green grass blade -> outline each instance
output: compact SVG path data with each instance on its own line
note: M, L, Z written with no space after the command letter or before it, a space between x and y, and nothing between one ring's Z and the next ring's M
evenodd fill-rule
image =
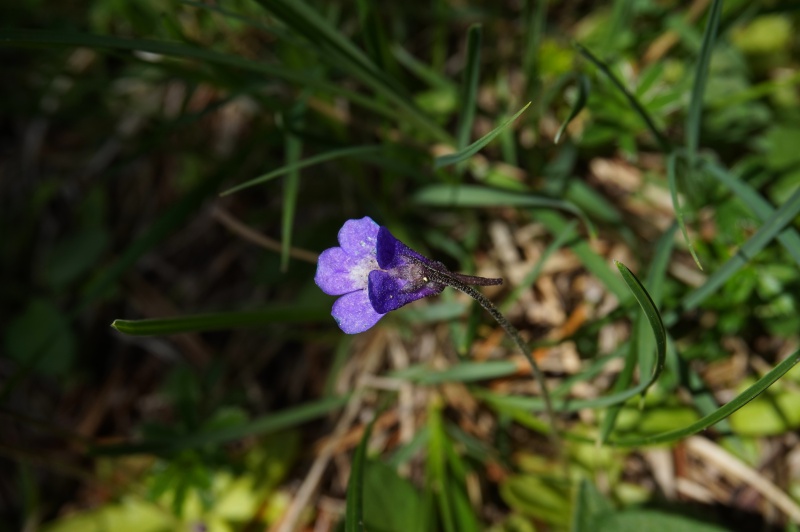
M439 510L440 518L445 532L456 532L455 519L450 497L449 482L447 471L446 452L447 438L442 417L440 402L436 402L428 408L428 425L430 436L428 446L427 468L428 484L434 494Z
M482 38L482 30L480 25L476 24L470 27L468 33L466 63L464 73L460 119L456 138L458 150L462 150L468 145L472 130L477 108L477 97L479 81L480 63L480 50Z
M392 48L392 54L399 63L413 74L432 88L435 88L456 93L458 89L456 84L436 70L431 67L414 56L399 44L395 44Z
M353 43L309 5L302 1L292 0L256 0L260 5L272 13L289 27L306 38L311 45L315 48L321 59L332 64L337 64L368 86L377 94L384 97L398 107L405 119L414 123L438 140L445 142L451 142L451 136L420 110L408 95L403 92L399 83L378 69L376 65Z
M696 307L707 297L718 290L726 281L759 252L800 213L800 188L784 204L767 219L759 230L718 270L711 275L703 285L687 295L683 301L683 307L686 311Z
M509 376L518 372L519 368L516 363L509 361L488 361L486 362L463 362L441 371L433 371L426 365L417 365L391 374L392 378L411 381L419 384L430 385L446 382L471 382L494 379Z
M704 33L698 61L696 68L689 106L686 119L685 139L690 171L694 171L694 164L699 144L703 99L708 78L711 57L718 31L723 0L713 0Z
M637 99L634 94L630 92L605 63L598 58L582 45L574 43L580 53L598 68L620 92L642 119L664 153L669 153L672 149L669 141L656 125L654 121L650 115Z
M529 194L520 193L474 185L443 185L433 185L420 189L414 196L413 201L419 205L443 207L463 207L476 208L507 206L562 210L573 214L582 220L590 234L594 235L595 231L593 224L579 208L567 201Z
M359 444L354 453L350 476L347 489L345 519L345 532L359 532L365 530L363 516L364 508L364 474L366 462L366 455L367 447L376 417L373 419L366 428Z
M525 49L522 62L526 79L526 93L530 99L537 100L538 93L541 83L539 56L540 46L545 32L548 0L528 0L526 3L526 9L529 13L526 23L527 27L526 35Z
M531 101L510 118L500 125L476 141L465 148L455 153L437 157L434 162L434 167L438 169L450 165L455 164L468 159L477 153L508 127L531 105Z
M99 456L116 456L134 454L146 454L177 451L182 449L197 448L210 445L218 445L250 436L261 435L278 432L321 417L343 406L350 399L349 395L324 399L290 408L249 421L240 425L209 429L181 437L171 436L167 439L146 441L138 444L124 444L100 445L91 449L91 454Z
M676 152L672 152L668 155L666 164L668 184L677 221L690 253L699 269L703 269L687 231L684 220L682 207L679 203L677 177L677 158L678 156Z
M269 172L268 173L245 182L222 192L219 196L226 196L231 194L269 181L276 178L307 167L331 160L345 157L358 156L377 153L381 151L383 146L360 146L337 149L313 156L307 158L300 161L294 162Z
M282 273L288 270L292 239L293 225L299 189L300 176L298 167L302 151L302 140L297 136L287 132L285 147L287 166L291 168L284 183L282 210L282 224L281 255L280 260ZM297 112L302 114L303 108L298 106Z
M652 372L647 385L644 389L642 393L657 380L663 368L666 357L666 331L659 312L655 304L644 286L628 268L620 262L615 261L615 264L619 270L625 282L641 307L648 322L652 330L656 346L656 358L652 368ZM644 367L642 371L647 371Z
M134 51L143 51L166 56L188 59L195 59L211 64L232 67L287 81L301 87L320 90L340 95L356 104L391 118L402 116L394 109L356 92L346 89L339 85L322 81L317 76L307 75L297 70L273 66L260 61L254 61L241 57L199 48L181 43L143 39L133 39L76 32L20 29L0 29L0 44L8 44L16 46L67 46Z
M800 349L781 362L755 383L735 398L712 413L684 428L640 438L631 438L612 441L611 444L619 446L630 447L667 443L682 439L707 429L716 424L744 406L762 393L796 365L800 359Z
M624 390L632 384L637 360L643 374L650 372L651 368L647 367L645 356L655 349L655 343L644 328L644 316L638 315L631 334L631 340L624 367L616 379L612 388L612 392L616 393ZM656 245L656 252L649 269L645 283L648 288L654 304L657 306L660 302L669 261L674 245L674 234L678 227L674 225L664 233ZM621 404L609 406L601 423L599 440L603 443L607 441L616 424L618 415L621 410Z
M326 308L292 305L274 305L258 310L203 314L165 318L134 320L116 320L110 325L123 334L135 336L154 336L196 332L225 330L237 328L260 327L273 323L304 323L318 321L322 322L329 318L329 312Z
M560 127L554 139L554 143L558 144L563 134L568 126L572 121L581 111L585 107L591 88L589 77L581 73L577 75L578 95L576 100L572 106L569 114Z
M774 212L772 205L746 183L715 163L707 162L705 168L711 175L728 188L753 211L762 222L767 220ZM800 236L794 228L788 227L777 236L779 241L800 267Z

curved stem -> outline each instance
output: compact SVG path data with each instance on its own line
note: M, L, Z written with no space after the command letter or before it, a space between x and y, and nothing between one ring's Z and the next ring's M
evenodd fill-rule
M415 261L424 266L428 272L427 276L431 280L454 288L468 295L478 302L495 320L513 340L528 362L535 378L540 387L549 420L551 431L550 436L553 444L559 454L562 450L561 439L556 416L544 376L519 332L506 318L489 299L472 287L467 285L456 276L447 272L439 271L420 261Z

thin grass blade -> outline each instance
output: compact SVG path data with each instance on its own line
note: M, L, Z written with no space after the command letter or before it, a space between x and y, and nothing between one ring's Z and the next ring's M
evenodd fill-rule
M554 143L558 144L563 134L568 126L572 121L581 111L585 107L591 88L591 83L588 77L584 74L581 73L577 75L578 96L571 108L570 113L560 127L554 139Z
M345 532L360 532L365 530L363 514L364 500L364 474L366 462L366 454L368 442L375 422L375 417L367 426L361 439L359 444L354 453L350 476L347 489L345 520Z
M682 439L707 429L711 427L741 408L761 394L796 365L800 360L800 349L777 365L755 383L735 398L712 413L684 428L640 438L631 438L612 441L610 444L625 447L634 447L667 443Z
M323 322L329 319L329 312L326 308L292 305L275 305L258 310L203 314L165 318L133 320L116 319L110 326L124 334L134 336L156 336L194 332L226 330L238 328L260 327L273 323L290 323Z
M525 194L475 185L433 185L420 189L414 196L413 201L419 205L446 207L466 207L473 208L498 207L502 206L525 207L561 210L573 214L582 220L591 236L595 234L594 226L581 210L574 205L567 201L529 194Z
M471 134L477 107L477 97L480 67L480 50L482 39L482 27L476 24L471 26L468 30L466 63L464 73L460 119L456 137L458 150L462 150L467 147Z
M279 168L226 190L219 195L226 196L231 194L269 181L276 178L307 167L331 160L347 157L356 157L380 152L383 148L382 146L360 146L337 149L310 157L287 165Z
M285 273L288 269L292 239L293 226L299 190L300 175L298 166L302 152L302 142L299 137L287 132L285 147L287 166L291 168L284 183L282 210L281 241L281 255L280 259L281 271ZM305 105L300 104L287 118L293 122L301 120Z
M707 297L718 289L733 275L759 252L800 213L800 189L797 189L787 201L766 220L761 228L718 270L711 275L703 285L686 296L683 301L683 310L691 310L698 306Z
M455 153L437 157L434 162L434 167L438 169L450 165L455 164L468 159L474 155L498 136L501 132L512 124L531 104L531 101L505 122L465 148Z
M688 234L685 224L683 213L683 209L679 201L677 178L677 161L678 153L673 151L667 157L666 169L667 169L668 184L677 221L690 253L699 269L703 270L695 249Z

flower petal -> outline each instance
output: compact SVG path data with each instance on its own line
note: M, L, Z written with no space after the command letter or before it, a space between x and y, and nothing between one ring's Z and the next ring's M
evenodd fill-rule
M343 332L350 334L360 333L369 329L382 318L384 314L376 312L371 303L366 290L360 290L341 296L334 304L332 310L332 315Z
M421 298L441 293L445 285L432 282L428 282L417 288L410 289L410 282L405 279L394 277L389 273L381 270L375 270L369 273L368 293L370 302L374 310L382 314L396 309Z
M361 268L364 259L347 254L340 246L324 250L319 257L314 282L328 295L340 295L366 288L368 271L359 276L352 275Z
M345 252L356 257L360 257L367 256L374 257L376 252L377 242L377 237L379 229L379 225L369 217L365 217L360 219L352 219L345 222L338 234L338 238L340 245Z
M405 257L414 257L419 261L428 264L432 264L432 261L416 252L394 237L387 228L381 226L378 232L376 245L377 259L378 265L383 269L390 269L397 268L410 262Z

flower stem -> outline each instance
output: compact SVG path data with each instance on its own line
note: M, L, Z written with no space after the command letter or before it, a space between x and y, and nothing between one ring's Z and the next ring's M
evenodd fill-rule
M550 437L556 451L560 454L563 450L561 438L556 416L544 376L536 361L533 357L528 347L518 331L497 308L489 299L479 292L459 279L460 274L454 274L437 270L420 262L428 271L428 276L431 280L454 288L468 295L478 302L497 322L512 339L528 362L535 378L540 387L550 424Z

